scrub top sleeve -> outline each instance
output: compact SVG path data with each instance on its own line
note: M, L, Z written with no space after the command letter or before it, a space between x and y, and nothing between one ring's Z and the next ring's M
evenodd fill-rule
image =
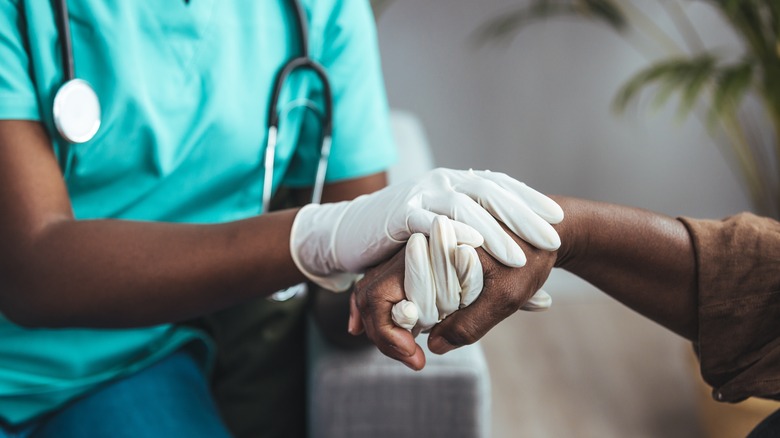
M323 34L322 48L317 60L321 62L327 70L333 94L333 140L326 181L334 181L356 178L384 171L396 160L396 152L391 130L388 106L381 69L374 18L368 0L336 0L326 22L322 24ZM290 186L304 186L313 184L317 161L310 153L306 160L296 156L289 168L283 184ZM313 23L314 30L317 23Z
M35 120L40 120L40 113L34 85L31 76L32 68L25 38L26 26L20 4L12 0L0 0L0 119Z

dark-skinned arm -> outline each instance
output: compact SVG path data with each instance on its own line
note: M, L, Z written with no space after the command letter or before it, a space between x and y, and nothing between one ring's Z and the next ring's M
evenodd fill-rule
M693 249L687 230L680 222L670 217L634 208L564 197L554 197L564 210L566 217L556 228L561 237L562 247L556 252L541 251L516 238L529 260L523 268L506 268L479 249L484 272L484 287L481 296L470 306L451 315L433 329L429 338L429 349L439 354L476 342L498 323L514 313L542 286L553 266L561 267L587 280L626 305L692 341L697 336L696 276ZM404 363L412 369L422 369L426 360L409 332L395 326L390 318L390 308L403 297L403 254L399 253L396 257L372 270L358 286L354 295L350 331L354 333L365 332L383 353Z
M30 327L134 327L183 320L229 306L250 298L265 295L304 280L292 261L289 249L289 233L297 210L291 209L240 221L210 225L175 224L113 220L75 220L67 191L47 134L39 122L0 120L0 220L0 311L15 323Z
M563 243L556 260L556 266L576 274L627 306L689 340L696 340L698 334L697 289L695 255L690 235L682 222L671 217L641 209L573 198L553 197L565 210L567 218L559 230Z

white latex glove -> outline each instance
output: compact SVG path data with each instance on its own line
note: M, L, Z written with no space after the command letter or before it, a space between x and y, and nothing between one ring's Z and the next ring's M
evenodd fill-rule
M404 287L407 299L400 302L393 306L391 316L396 325L411 331L415 336L421 332L427 332L436 324L460 308L466 307L477 299L483 288L483 276L482 267L475 248L457 243L452 221L443 216L438 216L434 220L430 235L430 244L423 234L416 233L411 236L406 247ZM551 296L541 289L523 306L521 310L538 311L549 309L551 303Z
M563 210L549 198L504 174L485 171L461 171L446 169L436 169L415 180L387 187L377 192L340 203L304 206L297 214L291 232L290 246L293 259L298 267L308 278L326 289L341 291L348 289L358 273L388 258L415 232L428 234L435 216L440 213L458 222L453 223L457 242L476 247L484 244L485 250L505 265L515 267L524 266L526 259L521 249L501 227L497 220L502 221L515 233L531 244L541 249L554 250L560 246L560 239L550 224L563 220Z

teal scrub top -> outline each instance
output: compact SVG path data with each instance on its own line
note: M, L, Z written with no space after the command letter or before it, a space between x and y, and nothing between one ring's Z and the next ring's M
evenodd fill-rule
M283 63L299 53L298 32L289 0L223 2L216 0L180 1L138 0L130 1L68 0L76 76L93 84L102 105L102 124L95 138L84 144L68 146L56 136L51 111L54 94L64 79L52 2L36 0L0 0L0 119L38 120L46 125L61 165L77 219L106 218L195 223L212 223L243 219L260 213L269 100L275 75ZM0 418L15 424L52 410L99 385L141 369L200 336L194 330L171 325L125 330L73 330L23 329L0 316ZM326 180L331 181L356 178L385 170L395 158L373 20L368 0L302 0L308 17L310 54L327 68L334 96L333 145ZM322 107L321 84L312 74L296 73L285 84L280 100L281 123L275 165L274 191L280 186L303 187L313 184L320 144L319 119L310 106Z

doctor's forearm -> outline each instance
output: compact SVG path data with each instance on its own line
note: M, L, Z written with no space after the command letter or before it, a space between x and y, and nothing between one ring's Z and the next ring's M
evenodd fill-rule
M103 220L75 221L69 195L51 147L51 140L40 122L20 120L0 120L0 263L0 312L13 321L27 326L70 327L129 327L181 320L220 309L248 298L270 293L304 280L291 259L289 246L290 230L296 211L290 210L236 222L216 225L194 225ZM337 198L354 189L369 190L375 185L384 183L384 174L331 185L326 191L327 197Z
M13 321L23 325L38 327L129 327L176 321L222 308L246 298L272 292L280 286L292 284L302 279L291 259L289 251L289 234L295 210L222 225L192 225L101 220L75 221L66 188L46 130L38 121L4 121L0 123L0 276L0 312Z
M688 339L695 339L698 331L696 279L696 270L693 248L688 232L682 223L670 217L639 209L572 198L559 197L554 199L564 208L566 219L557 227L561 235L562 245L556 265L565 269L588 281L627 306Z
M296 210L288 210L247 220L217 225L192 225L101 220L97 221L64 220L49 226L38 238L26 245L17 245L18 251L12 260L3 260L2 312L16 322L30 326L67 327L125 327L149 325L180 320L219 309L259 295L266 295L304 279L291 260L289 248L289 232Z

